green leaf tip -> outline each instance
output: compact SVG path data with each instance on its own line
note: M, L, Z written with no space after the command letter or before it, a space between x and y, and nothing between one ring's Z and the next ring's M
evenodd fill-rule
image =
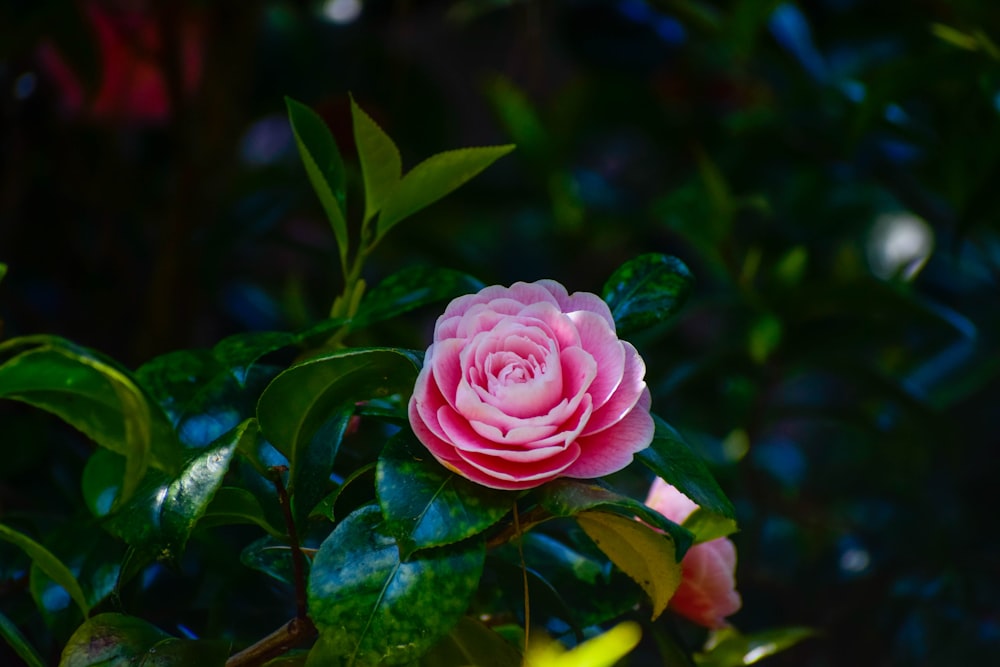
M348 227L345 215L346 207L346 174L341 156L333 136L324 120L309 107L289 97L284 97L295 141L310 182L320 201L333 230L337 242L342 265L346 265L349 247Z

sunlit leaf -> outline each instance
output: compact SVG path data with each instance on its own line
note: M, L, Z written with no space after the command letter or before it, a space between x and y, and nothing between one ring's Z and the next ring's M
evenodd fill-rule
M66 591L85 616L90 608L85 595L77 579L67 566L45 547L23 533L0 523L0 539L13 544L25 552L31 560L32 564L36 566Z
M616 493L601 483L567 479L558 479L540 488L537 496L539 504L555 516L572 517L584 512L595 511L612 512L627 518L638 518L650 525L669 534L674 541L676 557L679 561L693 542L693 535L685 529L633 498Z
M672 426L654 415L655 435L650 447L638 453L636 457L656 474L681 492L701 507L730 519L735 519L735 509L702 459L697 455Z
M401 158L398 149L392 140L365 111L360 108L352 97L351 106L354 136L359 158L365 189L365 208L364 219L366 223L380 210L400 181L402 170Z
M191 459L177 477L173 478L153 470L144 480L135 497L105 520L105 526L129 544L145 551L155 552L162 557L178 557L182 552L197 522L204 514L221 484L240 441L253 435L255 425L252 420L247 420Z
M681 581L681 566L677 557L675 544L669 535L658 532L643 523L614 514L596 511L577 514L575 518L585 532L613 563L640 586L652 602L654 619L663 613Z
M473 483L441 466L415 438L408 429L404 429L386 444L377 465L376 486L379 500L385 520L384 529L396 539L403 559L407 559L415 550L452 544L482 532L509 512L518 494L490 489Z
M369 505L350 514L323 543L315 557L309 579L309 612L320 631L322 648L310 657L309 664L373 665L383 663L399 664L415 660L434 645L452 629L466 609L479 581L485 552L482 540L422 552L407 562L400 562L398 544L381 529L382 517L378 507Z
M569 650L557 641L547 638L533 642L530 650L524 664L540 667L611 667L631 652L638 644L642 634L640 626L636 622L628 621L619 624Z
M765 658L785 650L806 639L816 636L817 631L804 627L788 627L772 629L745 635L741 634L735 628L729 627L718 631L711 636L704 652L695 655L695 663L701 667L740 667L753 664Z
M342 265L346 265L346 260L349 247L348 229L345 215L346 207L345 171L340 154L330 130L320 116L308 107L286 96L285 100L291 125L299 152L309 179L321 203L333 230L337 242Z
M405 175L382 206L378 221L377 238L381 238L397 223L455 190L501 157L514 149L513 145L457 149L436 154L417 165Z
M611 309L619 335L626 336L667 319L680 310L693 288L694 279L686 265L675 257L652 253L639 256L618 268L604 285L603 296Z
M734 533L738 530L735 520L699 507L687 517L683 523L683 527L695 535L695 543L701 543L728 536Z

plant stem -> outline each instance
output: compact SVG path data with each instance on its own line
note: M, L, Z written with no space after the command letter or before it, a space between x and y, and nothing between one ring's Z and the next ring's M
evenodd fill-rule
M296 619L301 620L307 620L307 605L304 557L302 553L296 526L292 514L289 496L282 480L282 473L286 470L285 466L277 466L270 469L272 482L276 489L280 506L282 510L287 527L287 532L291 549L296 605Z
M225 667L256 667L264 664L270 660L285 653L296 646L316 635L316 628L308 617L296 617L256 643L241 651L229 657L225 663Z

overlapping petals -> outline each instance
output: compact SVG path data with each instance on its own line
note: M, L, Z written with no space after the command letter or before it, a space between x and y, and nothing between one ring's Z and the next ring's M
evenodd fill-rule
M742 602L740 594L735 590L735 570L737 558L735 546L730 539L722 537L695 545L688 550L682 561L682 580L668 606L677 613L702 626L717 629L727 626L726 618L740 609ZM676 523L682 523L698 506L676 488L657 478L650 489L645 503Z
M645 365L633 346L618 339L609 307L596 294L570 293L556 281L544 280L533 283L516 283L510 287L494 286L453 300L439 318L409 405L409 418L415 434L442 464L477 483L499 489L521 489L533 487L560 476L587 478L603 476L627 466L634 454L649 445L653 435L649 392L644 381Z

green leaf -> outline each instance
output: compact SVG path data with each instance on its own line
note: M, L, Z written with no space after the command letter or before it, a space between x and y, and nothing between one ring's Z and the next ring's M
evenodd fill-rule
M208 449L189 462L181 474L168 486L162 505L161 516L161 531L164 549L181 554L195 526L204 514L222 483L239 442L251 429L256 430L256 424L251 420L246 420L215 446Z
M695 544L702 543L730 535L738 531L737 525L734 519L722 516L706 509L699 507L687 517L683 523L683 527L695 535Z
M666 534L658 532L643 523L614 514L596 511L577 514L575 518L581 527L614 564L637 583L645 592L653 603L653 620L663 613L681 581L681 568L674 541Z
M104 613L87 620L74 632L63 650L60 667L125 667L134 665L138 667L222 667L228 658L229 642L202 640L184 640L172 637L142 619L118 613Z
M614 492L599 482L590 482L568 479L557 479L539 488L538 501L542 507L555 516L566 517L574 517L583 512L597 511L614 513L629 519L637 517L651 526L668 534L674 541L678 563L693 542L693 536L689 531L666 518L637 500Z
M327 421L318 428L303 448L299 448L300 454L290 467L287 490L291 497L293 515L297 523L302 523L317 505L330 491L332 483L330 478L334 462L354 411L354 403L347 403L332 411Z
M506 515L517 497L516 493L493 490L471 482L441 466L416 439L408 429L404 429L386 444L377 464L376 487L380 505L385 519L384 530L395 538L399 545L401 557L406 560L415 550L451 544L480 533Z
M269 535L280 539L284 537L284 533L273 526L267 518L259 501L254 495L245 489L238 487L224 486L219 488L206 509L204 514L198 522L198 528L207 528L223 525L246 524L254 524L265 530Z
M400 561L397 543L381 529L382 516L377 506L368 505L350 514L322 544L314 560L309 580L308 597L310 616L321 631L321 649L310 656L309 664L342 664L346 665L405 664L418 658L449 632L465 611L480 579L485 555L484 543L479 540L428 551L404 563Z
M135 497L108 518L105 525L114 534L145 553L155 553L161 557L175 557L182 553L193 529L208 507L221 484L241 440L255 436L254 421L247 420L192 458L175 479L153 470L143 482Z
M420 659L420 665L426 667L464 667L472 664L478 667L522 667L523 658L520 652L502 637L479 621L464 615L444 638Z
M263 573L279 581L292 586L294 581L291 547L286 543L285 538L277 538L270 536L265 536L249 544L241 551L240 560L242 564L249 568Z
M772 629L747 635L743 635L734 628L730 627L717 631L710 640L704 652L695 654L695 663L702 667L737 667L753 664L766 657L773 655L793 646L806 639L816 636L817 632L809 627L789 627Z
M383 205L378 221L377 239L381 238L398 222L450 193L478 174L496 160L514 149L514 145L504 145L461 149L444 152L434 155L417 165L405 175Z
M133 494L150 464L164 470L177 470L180 456L172 430L160 410L151 406L146 396L125 371L93 352L55 336L32 336L7 341L0 346L0 357L12 355L0 365L0 396L23 402L55 414L100 445L124 456L126 460L121 496L126 499Z
M0 524L0 539L13 544L25 552L33 563L37 567L67 592L86 617L90 608L85 595L79 583L74 575L65 564L54 555L45 547L26 535L3 524Z
M558 640L551 639L535 642L526 658L526 665L543 665L547 667L613 667L637 646L642 634L640 626L632 621L625 621L578 645L568 651Z
M0 612L0 635L21 659L27 667L45 667L45 663L42 658L17 627L6 615Z
M354 136L364 182L365 196L364 224L368 222L382 207L400 181L402 166L400 154L394 142L354 100L352 95L351 104Z
M149 649L138 667L224 667L229 656L230 642L222 640L189 640L170 637L155 644Z
M462 272L449 269L433 267L413 267L394 274L382 281L373 289L367 292L358 312L351 322L351 327L355 329L364 327L431 303L478 291L485 286L482 282Z
M260 331L239 333L225 338L212 348L212 356L239 381L241 385L246 385L250 369L261 357L296 343L298 339L296 335L285 332Z
M310 108L286 96L285 100L291 125L299 152L311 184L318 196L333 230L338 246L342 266L346 267L349 244L348 228L345 215L346 207L345 172L341 156L331 133L323 119Z
M701 507L730 519L735 519L735 511L731 502L724 493L704 462L691 448L677 431L665 421L654 415L655 431L654 439L649 447L639 453L635 456L657 475L676 488Z
M2 282L8 271L8 267L6 263L0 262L0 282Z
M294 472L313 437L334 413L359 401L399 394L407 395L411 392L421 364L414 353L396 348L372 348L340 351L319 356L292 366L274 378L261 395L256 409L262 433L289 461L290 467Z
M686 265L675 257L653 253L641 255L625 263L614 272L603 287L603 297L611 309L619 335L626 336L669 318L680 310L693 288L694 279Z

